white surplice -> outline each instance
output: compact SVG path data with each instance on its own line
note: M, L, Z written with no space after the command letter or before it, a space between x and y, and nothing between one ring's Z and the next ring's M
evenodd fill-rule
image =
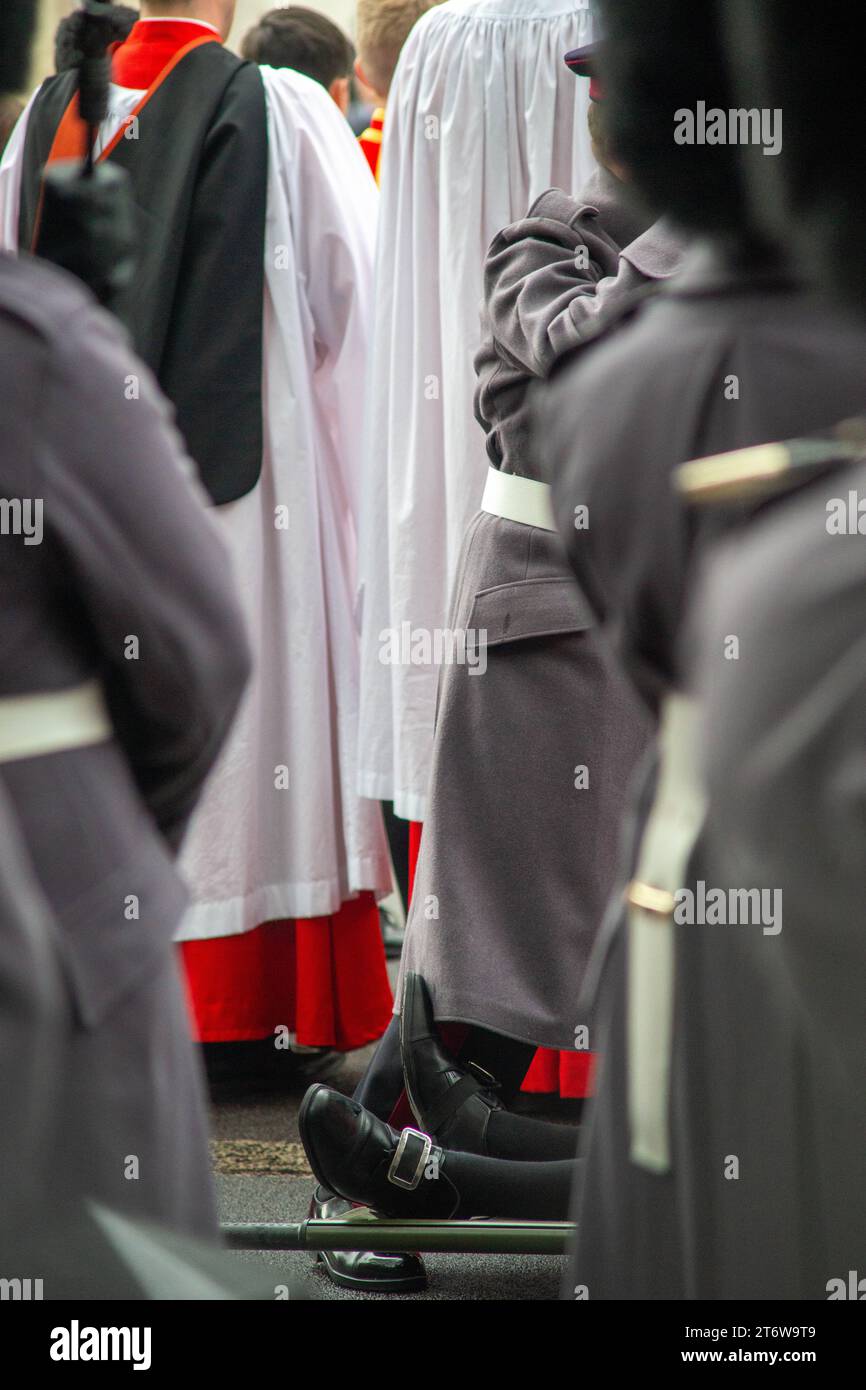
M319 84L293 71L262 68L268 119L269 161L265 246L264 381L265 450L261 478L251 493L212 512L230 549L256 660L253 680L184 843L182 863L194 900L180 927L179 939L209 938L245 932L270 919L329 915L354 891L390 891L390 864L379 807L356 793L359 662L355 611L364 375L370 344L373 263L378 193L358 144L335 104ZM16 240L22 126L15 132L0 177L0 226L9 247ZM114 87L107 129L116 129L136 95Z
M361 528L362 689L359 790L370 798L393 799L399 816L422 820L431 754L438 669L433 665L383 664L387 632L432 634L445 626L455 565L466 528L479 504L487 470L484 436L473 415L474 356L480 344L479 312L484 254L497 231L525 214L534 198L553 185L571 191L583 185L594 167L586 121L589 85L564 67L564 53L592 39L588 5L577 0L448 0L420 18L404 46L390 93L384 127L374 340L370 378Z
M257 661L253 681L223 755L196 814L181 859L196 898L182 925L182 938L231 934L273 919L331 914L356 890L391 891L390 861L378 806L358 796L355 782L359 695L358 637L354 617L357 570L356 518L359 500L365 369L369 351L378 192L353 134L324 88L294 71L263 68L269 127L269 173L265 254L266 282L264 341L265 456L262 477L252 493L216 511L234 556L242 599L250 618Z

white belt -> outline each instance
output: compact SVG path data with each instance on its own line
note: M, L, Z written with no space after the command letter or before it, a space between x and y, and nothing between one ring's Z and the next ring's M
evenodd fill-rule
M660 733L660 763L656 794L641 841L636 877L627 890L628 911L628 1102L631 1161L654 1172L667 1172L670 1167L669 1115L674 1003L674 914L677 893L684 885L689 858L704 820L706 804L697 773L697 740L698 708L695 701L678 695L665 700Z
M549 485L539 481L501 472L490 466L488 473L481 504L482 511L519 523L553 532L557 529L554 520Z
M0 764L103 742L114 736L100 681L92 680L78 686L61 691L0 697Z

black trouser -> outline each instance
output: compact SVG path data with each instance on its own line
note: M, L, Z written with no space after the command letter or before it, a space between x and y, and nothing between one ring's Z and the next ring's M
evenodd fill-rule
M395 815L392 802L386 801L381 803L394 871L398 886L405 910L408 911L409 899L408 868L409 864L409 822Z

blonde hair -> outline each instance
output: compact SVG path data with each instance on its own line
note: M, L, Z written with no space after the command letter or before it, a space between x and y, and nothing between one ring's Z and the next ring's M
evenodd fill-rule
M388 93L401 49L416 20L441 0L358 0L356 19L356 42L359 60L369 82L377 93L385 97Z

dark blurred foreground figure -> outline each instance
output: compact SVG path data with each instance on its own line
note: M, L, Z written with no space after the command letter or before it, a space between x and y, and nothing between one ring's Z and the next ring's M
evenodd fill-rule
M866 425L862 417L784 449L745 451L730 462L740 482L726 491L707 484L707 466L689 470L686 497L698 512L761 505L757 520L713 556L693 621L695 683L705 707L704 738L712 875L724 887L758 871L778 889L784 903L784 927L773 955L773 988L783 991L788 1026L784 1062L792 1087L798 1148L788 1145L773 1175L773 1208L796 1212L791 1254L811 1297L862 1298L863 1251L866 1247L866 1049L863 998L866 957L862 906L866 867L866 799L863 714L866 692L863 610L866 599L866 464L845 462L852 445L866 456ZM768 197L753 150L748 150L753 197L768 226L789 225L800 262L821 290L866 315L866 285L860 269L864 210L859 196L866 140L860 105L856 17L840 20L822 45L821 69L810 77L810 47L798 27L796 9L772 0L728 8L734 52L746 54L760 104L784 110L785 141ZM834 161L818 160L818 139L810 115L828 93L846 122L846 144ZM751 981L756 1020L765 1019L768 978L752 936L740 943L741 978ZM739 660L722 659L729 633L739 638ZM770 1113L783 1119L774 1096Z
M151 380L109 319L71 278L42 264L2 255L0 259L0 1081L0 1276L6 1298L193 1299L265 1296L260 1278L235 1267L210 1243L215 1227L201 1086L188 1036L172 932L186 895L173 863L178 840L240 696L249 666L239 614L226 574L225 554L186 475L190 467ZM0 92L23 83L35 8L21 1L0 11Z
M807 1298L862 1298L863 1251L866 1247L866 1034L862 989L866 965L862 905L866 866L866 782L863 765L866 652L862 617L866 588L864 534L831 520L866 496L866 465L845 463L850 450L828 432L820 460L767 477L765 450L746 450L733 458L741 479L722 500L702 495L700 463L686 486L696 511L757 506L759 515L712 555L694 613L693 683L703 705L702 746L709 808L706 831L707 880L726 891L751 881L771 884L784 913L782 931L769 939L744 928L722 928L712 1012L721 1027L734 1009L742 1023L729 1041L727 1090L759 1062L765 1083L744 1088L715 1137L739 1156L742 1192L720 1233L732 1261L748 1242L772 1241L770 1259L786 1258L785 1285ZM733 633L740 646L737 660L725 659ZM749 1199L762 1191L767 1201L763 1213Z
M110 1207L91 1196L98 1186L85 1171L67 1172L67 1148L76 1123L67 1106L65 1088L78 1069L68 1045L76 1030L73 999L64 975L62 930L39 888L10 802L0 786L0 1115L0 1171L3 1181L0 1203L0 1275L6 1300L148 1300L273 1299L274 1287L258 1270L240 1265L211 1242L127 1214L127 1203ZM98 1144L111 1141L110 1127L116 1117L116 1097L105 1092L93 1102L102 1109L104 1132L98 1124L92 1130L95 1172ZM115 1086L139 1084L140 1076L118 1075ZM299 1287L291 1296L305 1296Z
M638 0L603 5L607 39L602 63L609 94L609 135L651 205L707 238L678 276L651 301L603 333L573 369L563 370L539 407L539 426L551 472L557 516L580 587L616 643L627 671L659 722L659 748L634 801L623 848L621 881L594 964L597 1040L603 1059L575 1207L579 1233L568 1288L595 1298L825 1298L825 1252L802 1232L828 1239L813 1153L817 1138L807 1033L799 1034L789 1004L771 864L744 865L737 889L764 891L756 918L733 925L699 905L714 882L702 827L706 803L697 777L696 720L680 646L696 560L706 540L732 518L687 511L671 484L674 468L689 459L816 429L855 410L866 397L866 336L813 299L786 268L784 255L747 214L738 146L675 143L675 113L704 102L725 112L733 106L713 8L670 0L649 10ZM811 1176L795 1198L778 1176L798 1168ZM583 532L573 529L575 506L587 506L591 522ZM761 958L763 988L749 964L749 954Z
M241 56L256 63L276 68L291 68L313 79L326 89L344 115L348 111L350 96L350 83L355 61L355 47L341 29L323 14L302 6L287 6L270 10L246 33L241 45Z
M55 1192L82 1193L189 1231L212 1233L215 1228L201 1087L191 1049L172 936L188 897L173 862L184 828L229 726L247 675L248 659L240 616L226 572L225 553L188 478L179 440L148 372L132 355L116 327L77 283L39 262L0 256L0 671L0 783L11 804L39 889L56 921L69 1011L62 1042L64 1073L55 1104L64 1137L63 1161L54 1175ZM23 64L12 69L10 44L0 87L15 86Z
M8 500L0 542L0 780L12 801L38 883L58 922L75 1023L64 1043L68 1068L58 1103L69 1118L60 1182L194 1232L214 1230L203 1105L172 937L189 896L173 863L184 829L230 725L248 670L247 648L224 551L189 477L177 434L147 370L133 357L114 324L75 282L39 262L0 256L0 496Z
M46 1180L50 1165L42 1157L60 1090L67 991L63 980L56 924L36 884L8 797L0 786L0 1104L4 1121L0 1129L0 1171L4 1177L0 1208L0 1277L15 1277L9 1263L23 1253L38 1212L46 1206Z
M81 40L82 13L79 9L61 20L55 33L54 50L55 71L59 74L79 66L82 57ZM105 18L109 35L109 42L123 42L128 36L139 17L137 10L125 5L112 5L107 7L110 12Z
M129 1215L128 1201L110 1207L91 1196L99 1184L80 1171L67 1172L67 1145L79 1138L64 1092L71 1078L77 1084L78 1063L68 1046L77 1029L73 1016L74 1002L65 977L62 931L39 889L10 802L0 786L0 1112L4 1118L0 1131L0 1280L7 1300L150 1300L273 1299L275 1287L256 1268L240 1265L211 1242ZM116 1097L105 1092L92 1103L101 1108L103 1124L91 1130L95 1173L100 1144L111 1143L110 1127L116 1119ZM141 1085L141 1074L117 1072L114 1089ZM110 1057L105 1057L99 1075L105 1078Z
M858 88L862 45L854 7L845 7L844 20L834 13L833 41L828 45L828 60L813 67L799 7L782 0L734 0L721 8L730 48L735 60L736 103L743 104L743 86L747 84L764 109L780 112L784 122L780 153L770 159L762 158L759 146L742 148L751 199L763 224L788 238L805 274L850 311L862 314L866 298L866 261L862 254L866 228L866 203L861 197L857 173L866 158L866 130ZM832 157L820 161L820 179L813 178L812 167L823 148L812 112L831 103L846 137Z

